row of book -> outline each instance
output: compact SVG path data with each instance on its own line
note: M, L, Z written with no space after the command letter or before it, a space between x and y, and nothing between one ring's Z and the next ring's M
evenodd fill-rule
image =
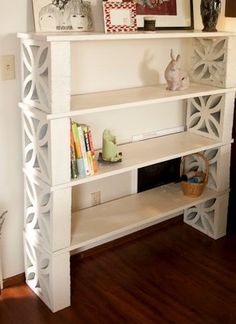
M97 162L95 158L95 152L93 143L92 134L91 130L89 126L85 124L80 124L76 122L71 120L70 137L71 161L71 178L74 179L78 178L80 176L84 176L93 175L97 170Z

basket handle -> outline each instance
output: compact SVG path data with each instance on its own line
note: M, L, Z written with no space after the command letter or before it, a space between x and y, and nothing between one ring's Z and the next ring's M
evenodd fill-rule
M201 153L194 153L190 155L195 155L199 157L204 161L206 170L206 175L204 181L205 182L207 183L209 174L209 163L205 156ZM190 156L189 155L181 158L180 169L180 176L182 176L185 172L185 161L186 157Z

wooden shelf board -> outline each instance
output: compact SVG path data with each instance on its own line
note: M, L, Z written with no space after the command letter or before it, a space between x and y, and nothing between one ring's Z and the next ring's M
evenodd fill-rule
M190 132L180 132L182 133L173 134L152 139L121 145L119 146L119 150L123 155L123 162L107 164L99 163L98 172L94 175L76 179L71 181L71 182L55 186L51 188L52 191L66 187L73 186L93 181L114 175L120 174L128 171L135 170L139 168L158 163L176 158L201 151L218 147L222 144L220 141L213 140L206 137L200 136Z
M76 95L71 95L71 111L63 113L47 115L47 119L51 119L76 116L113 110L123 109L150 104L155 104L187 99L195 97L219 94L236 91L236 88L227 88L227 89L206 85L191 83L191 85L188 89L180 91L172 91L166 90L166 85L164 84L156 86L141 87L101 92Z
M72 219L72 238L70 251L78 249L81 251L104 243L131 233L174 217L181 214L184 209L213 198L219 195L213 190L206 188L201 196L196 198L192 198L184 196L179 184L172 184L167 185L129 196L106 203L74 213Z
M17 37L24 39L29 39L33 38L37 40L52 42L57 41L103 41L126 40L133 40L156 39L162 39L185 38L192 38L196 37L201 38L213 38L235 36L236 34L235 32L226 32L222 31L214 32L204 32L196 30L186 30L178 31L180 30L172 31L168 30L164 31L150 32L138 31L134 32L118 33L114 33L94 32L78 32L42 33L44 32L36 33L19 33Z

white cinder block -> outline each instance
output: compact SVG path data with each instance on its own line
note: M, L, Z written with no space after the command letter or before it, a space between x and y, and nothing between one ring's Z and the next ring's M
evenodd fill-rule
M235 37L229 37L225 38L194 38L192 44L192 61L190 74L191 76L191 80L195 82L208 84L211 85L228 88L236 86L236 82L235 78L236 70L235 64L236 50Z
M49 87L51 95L50 110L51 113L70 112L70 85L71 79L70 46L70 42L50 42L50 54L49 77Z
M224 143L228 143L231 141L232 135L233 118L235 93L233 91L228 93L194 98L188 100L187 111L187 117L186 122L188 131L210 138L215 139L220 139Z
M51 172L50 168L48 148L49 144L49 127L48 122L44 113L39 110L35 109L29 109L29 107L25 105L22 105L22 109L23 137L23 167L29 172L30 172L44 181L50 183L51 176Z
M51 224L52 239L51 243L52 251L56 251L66 247L69 247L71 243L71 197L72 193L71 192L71 188L65 188L57 190L51 193L52 197L52 203L51 201L52 210L52 214L53 218Z
M22 94L23 102L39 109L45 112L51 113L68 112L70 109L70 84L71 80L70 57L70 46L69 42L53 42L51 43L27 39L21 42L22 64Z
M70 169L70 118L62 118L60 119L54 119L49 121L49 147L48 145L49 151L49 160L51 179L50 183L52 186L69 182L71 178Z
M235 65L236 50L235 37L228 37L227 40L227 51L226 55L227 59L225 75L225 87L228 88L232 87L236 87L236 77L235 79L236 71L236 63Z
M26 170L52 186L69 182L71 177L70 172L70 118L53 119L48 121L46 118L46 114L36 109L32 109L25 105L21 105L23 113L22 115L23 123L23 150L24 154L23 163Z
M231 144L227 144L229 145L222 146L219 148L215 150L209 150L204 152L204 154L207 158L209 162L209 174L208 187L212 188L218 192L223 192L229 189L230 181L230 170L231 148Z
M49 87L48 71L49 61L49 48L47 42L38 41L27 39L21 41L22 67L22 99L25 104L30 105L39 109L46 112L50 112L50 92L48 91Z
M53 312L55 312L63 308L70 306L70 258L69 251L61 254L49 254L37 241L33 241L29 234L24 234L25 258L25 268L26 282L29 286L43 301Z
M52 255L52 263L51 267L52 279L52 285L51 289L52 295L52 305L51 309L54 313L66 307L70 306L71 302L71 297L70 274L70 256L69 252L67 252L56 256Z
M227 61L227 38L194 38L192 44L192 64L190 74L191 80L195 82L208 84L214 86L225 87L225 76Z
M235 91L234 91L227 93L223 96L225 97L224 108L222 112L222 116L220 117L221 121L221 141L225 144L229 143L231 141L232 137L232 132L234 116L235 96Z
M39 179L29 174L25 173L25 205L24 222L25 232L39 242L51 253L70 246L71 224L71 188L64 188L51 193L50 187Z
M227 218L228 210L228 198L229 194L227 193L207 201L201 204L193 206L189 208L184 211L184 222L189 225L209 236L212 238L217 239L226 235Z

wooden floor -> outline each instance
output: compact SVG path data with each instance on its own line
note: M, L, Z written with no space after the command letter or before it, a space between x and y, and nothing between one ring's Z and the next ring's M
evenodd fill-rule
M133 241L109 249L100 253L94 254L82 259L78 256L72 257L72 306L55 314L51 313L37 297L24 285L17 287L4 289L0 298L0 323L4 324L75 323L140 323L144 324L153 323L204 324L211 323L217 323L221 324L236 323L236 235L232 234L222 239L215 241L207 237L181 222L169 225Z

